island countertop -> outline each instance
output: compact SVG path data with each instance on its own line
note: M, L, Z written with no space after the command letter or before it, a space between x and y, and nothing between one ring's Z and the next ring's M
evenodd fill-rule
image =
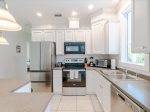
M14 93L14 91L31 82L30 80L14 79L0 79L0 112L44 112L47 107L52 96L52 94L48 93Z

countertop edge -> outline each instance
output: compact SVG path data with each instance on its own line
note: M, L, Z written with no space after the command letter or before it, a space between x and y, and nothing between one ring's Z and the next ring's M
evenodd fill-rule
M27 80L26 82L20 85L14 89L9 92L12 93L18 89L31 82L31 80Z
M95 68L91 69L96 71L100 74L111 83L116 87L118 88L116 89L118 89L122 92L129 98L138 105L147 111L150 111L150 108L149 108L141 103L140 104L140 100L139 102L138 100L134 98L120 87L118 86L120 85L118 85L112 80L108 77L102 72L96 68L94 69ZM89 68L89 70L90 70L90 69Z

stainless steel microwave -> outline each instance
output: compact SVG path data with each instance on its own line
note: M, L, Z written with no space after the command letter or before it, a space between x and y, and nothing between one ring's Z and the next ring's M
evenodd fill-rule
M96 59L95 62L95 64L97 67L110 68L111 64L111 60L109 59Z
M85 42L64 42L64 53L67 54L85 54Z

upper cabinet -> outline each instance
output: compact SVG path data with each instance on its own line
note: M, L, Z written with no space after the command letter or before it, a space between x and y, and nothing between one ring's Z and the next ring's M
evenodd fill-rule
M37 31L32 31L32 41L43 41L43 37L44 35L43 31L39 30L35 30Z
M65 35L65 31L63 30L57 30L56 33L56 54L59 55L64 55L64 43Z
M132 29L133 27L132 46L132 52L135 53L150 53L150 0L133 0L132 5L133 3L133 16L132 14L133 20L133 26Z
M55 42L56 41L55 38L55 30L33 30L32 33L32 41L46 41Z
M102 22L97 22L99 23L92 24L92 48L93 54L103 54L104 52L104 24L103 26Z
M75 41L80 42L85 42L85 32L86 34L85 30L75 30Z
M85 32L85 36L86 50L86 54L92 54L92 39L91 30L86 30Z
M65 42L85 42L85 34L86 30L65 30Z
M104 33L105 47L105 54L119 54L120 52L120 48L119 50L120 46L119 48L120 42L120 37L119 39L120 35L120 23L117 21L110 21L112 22L108 22L105 24Z
M120 25L118 21L114 21L113 23L113 21L105 20L101 20L93 24L92 25L92 48L93 54L119 54L119 32L120 27L119 27Z
M48 41L55 42L56 41L55 34L55 30L45 30L44 33L44 41Z
M74 41L74 30L65 30L65 40L66 42L70 42Z

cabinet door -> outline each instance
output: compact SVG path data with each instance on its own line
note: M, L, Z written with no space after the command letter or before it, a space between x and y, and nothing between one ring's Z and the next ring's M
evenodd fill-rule
M120 47L119 44L120 46L119 42L120 38L119 40L120 35L119 31L120 27L118 26L120 26L119 22L115 21L117 22L113 21L115 22L110 22L105 24L105 32L104 36L105 44L105 54L119 54L120 49L119 49Z
M74 30L66 30L65 33L65 42L73 42L74 40Z
M39 41L39 42L43 41L44 37L44 35L43 31L37 31L39 30L35 31L32 31L32 41Z
M87 94L95 94L96 89L95 91L96 87L95 84L96 86L95 78L96 80L95 75L96 75L94 70L87 70L86 73L86 88Z
M56 54L59 55L64 55L64 40L65 34L64 30L60 30L56 31Z
M103 54L104 52L104 28L103 24L99 23L92 25L92 46L93 54Z
M48 30L44 31L44 41L46 41L55 42L56 40L55 34L55 30Z
M92 54L92 43L91 32L92 31L88 30L86 31L85 32L86 47L86 54Z
M62 94L62 70L53 70L53 92L57 94Z
M133 0L133 28L132 45L132 52L137 53L150 53L150 0Z
M85 42L85 30L75 30L75 41L80 42Z
M109 81L107 81L104 77L103 80L103 90L102 99L102 103L104 110L104 112L111 112L111 85Z

